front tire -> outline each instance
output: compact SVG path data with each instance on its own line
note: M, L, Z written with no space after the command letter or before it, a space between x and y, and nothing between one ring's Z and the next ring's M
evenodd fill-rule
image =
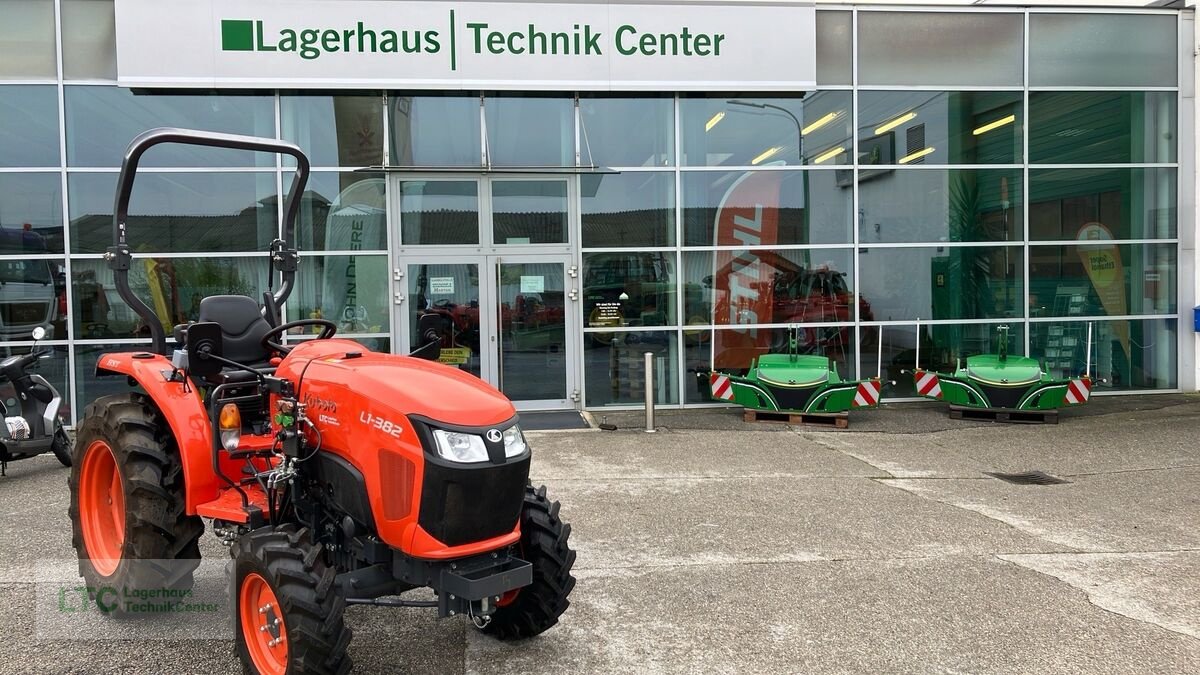
M502 640L515 640L535 636L554 626L570 604L567 598L577 582L570 572L577 556L568 543L571 527L559 518L559 502L549 502L545 486L535 489L527 485L520 521L521 535L519 546L522 557L533 565L533 579L530 585L503 595L498 603L498 608L481 631Z
M72 446L70 438L66 430L61 424L57 424L55 430L51 448L53 454L64 467L72 467Z
M236 648L246 672L255 675L341 675L350 671L352 662L346 651L353 634L343 621L345 602L334 584L335 571L324 563L321 545L311 543L309 531L286 523L278 527L268 526L253 531L237 539L232 546L234 585L234 605Z
M193 573L200 561L198 540L205 527L199 517L185 515L182 466L173 438L148 398L138 393L103 397L88 406L78 432L69 481L72 542L77 552L80 574L96 600L127 597L127 591L184 590L193 587ZM129 614L117 599L108 604L100 608L115 615ZM100 594L115 591L116 596Z

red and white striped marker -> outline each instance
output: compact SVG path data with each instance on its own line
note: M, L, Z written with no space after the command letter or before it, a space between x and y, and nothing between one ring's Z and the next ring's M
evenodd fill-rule
M1078 378L1069 381L1065 397L1065 401L1071 405L1081 404L1085 402L1089 399L1091 386L1090 378Z
M931 372L918 370L914 372L914 379L918 395L940 399L942 398L942 392L940 388L940 381L937 375Z
M733 400L732 385L729 380L728 376L713 372L710 376L711 391L713 399Z
M859 383L852 407L869 407L877 405L880 398L881 384L880 380L869 380Z

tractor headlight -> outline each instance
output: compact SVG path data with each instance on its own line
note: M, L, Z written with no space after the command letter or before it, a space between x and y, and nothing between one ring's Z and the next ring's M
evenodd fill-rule
M446 460L462 463L474 463L487 461L489 458L483 438L478 435L435 429L433 433L439 455Z
M506 458L512 458L520 455L526 451L528 447L522 432L518 425L514 425L503 431L503 439Z

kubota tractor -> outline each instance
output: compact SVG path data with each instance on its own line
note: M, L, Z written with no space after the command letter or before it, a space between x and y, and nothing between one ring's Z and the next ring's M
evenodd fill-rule
M104 354L97 363L98 375L124 376L136 389L92 402L79 426L70 483L70 515L80 571L90 589L106 589L106 609L117 615L135 612L115 598L189 589L200 558L199 539L209 519L213 533L230 547L236 648L248 671L258 673L344 673L351 668L343 609L352 604L436 608L440 617L464 615L481 631L501 639L525 638L550 629L569 604L575 555L568 544L570 528L559 516L559 505L527 482L531 455L512 404L495 389L468 374L425 359L370 352L354 341L334 338L336 325L320 318L280 323L279 310L293 288L299 253L289 245L309 169L307 158L296 145L275 140L173 129L154 129L135 138L124 157L115 200L114 245L105 253L120 295L150 328L152 351ZM283 211L283 238L270 246L270 277L281 275L278 291L264 293L262 305L247 296L212 296L202 300L196 322L174 327L176 345L169 357L161 319L130 288L131 250L125 239L128 205L139 159L147 149L163 142L290 154L297 168ZM320 327L318 338L291 345L282 344L285 332ZM436 359L438 316L430 315L424 354ZM435 600L404 599L399 594L421 586L433 589Z

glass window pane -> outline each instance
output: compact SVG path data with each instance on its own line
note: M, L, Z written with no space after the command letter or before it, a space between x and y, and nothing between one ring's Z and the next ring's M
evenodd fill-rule
M303 267L297 275L295 289L287 303L287 320L312 319L327 319L335 322L340 333L387 333L390 329L390 283L385 255L322 255L303 257Z
M917 329L916 325L888 325L884 326L865 326L861 328L860 374L863 378L876 376L882 347L883 398L917 397L912 372L915 366ZM997 352L1000 340L1006 335L997 329L1000 324L922 324L920 328L921 337L920 364L922 369L944 372L951 372L969 356ZM1010 322L1007 334L1007 349L1010 354L1024 354L1024 322Z
M645 398L644 355L647 351L653 353L656 405L670 405L679 403L678 380L678 334L674 332L652 331L636 331L606 335L602 340L592 336L584 336L584 362L586 387L584 404L587 408L614 405L643 405Z
M57 90L55 86L2 85L0 89L0 167L30 167L61 166L59 144Z
M575 364L567 364L565 360L567 349L566 282L565 266L561 263L500 262L495 273L497 277L497 296L502 324L498 332L499 351L497 368L499 375L498 388L512 400L565 400L568 396L566 371Z
M821 162L817 160L840 147L849 152L852 94L847 91L819 91L800 98L762 98L690 96L680 99L680 121L683 164L690 166L761 166L802 164L801 149L809 163L840 163L831 156Z
M382 174L334 172L318 172L311 173L301 204L294 245L305 251L342 250L387 250L386 180ZM286 192L292 179L292 173L284 172L283 185Z
M583 314L585 327L602 329L635 326L665 326L676 325L676 289L675 256L674 252L622 252L618 253L583 253ZM593 335L593 339L617 339L618 333L606 333L602 335Z
M936 85L1021 86L1023 77L1022 15L975 12L885 12L865 11L859 13L859 83L867 85Z
M274 138L273 96L249 93L183 94L134 93L128 89L105 86L67 86L65 90L68 162L71 166L90 167L118 167L130 141L140 133L155 127L178 127ZM229 150L171 144L152 147L142 158L140 166L209 167L275 166L275 157L269 153Z
M37 351L43 355L28 371L43 377L54 387L61 397L63 405L59 412L61 419L67 424L74 424L73 412L68 385L68 348L64 345L51 347L43 342L38 344ZM12 383L6 380L0 383L0 399L10 415L17 415L21 409L21 402ZM0 348L0 359L27 354L32 350L31 346L7 346Z
M398 166L481 166L480 102L478 97L454 96L406 96L393 94L389 97L392 102L390 164Z
M684 404L726 402L715 400L712 396L709 375L712 370L712 347L713 331L709 329L683 329L683 341L685 353Z
M878 242L1001 241L1019 240L1023 237L1022 214L1022 170L1015 169L973 170L899 169L885 176L862 183L860 190L860 242L864 245Z
M0 173L0 254L25 253L63 253L63 229L61 189L61 176L57 173Z
M565 97L515 94L485 98L485 114L487 129L487 156L492 166L554 167L575 165L574 156L575 140L573 99Z
M1171 238L1175 236L1177 219L1176 169L1047 169L1030 171L1030 239L1035 240L1074 240L1085 226L1094 223L1102 224L1115 239L1140 239Z
M590 96L580 98L581 140L581 163L606 167L644 167L671 166L675 162L673 101L670 97L647 98L603 98Z
M17 79L32 78L57 78L56 64L54 3L50 0L10 0L3 3L3 19L0 23L0 77Z
M492 200L493 242L498 245L511 244L565 243L567 239L567 185L565 180L496 180L491 183Z
M839 186L836 171L809 170L805 171L716 172L687 172L682 175L684 242L685 246L709 246L716 245L739 246L847 243L851 241L852 191Z
M135 252L193 252L264 251L278 235L275 175L267 173L139 173L133 187L127 225L128 242ZM72 248L74 253L101 253L112 245L113 199L117 178L116 173L71 173L68 178Z
M1019 317L1023 315L1023 252L1020 246L975 246L977 247L863 248L860 253L859 281L862 298L876 320L888 321L907 320L951 320Z
M1118 316L1132 314L1172 314L1176 312L1176 271L1177 253L1175 244L1117 244L1105 241L1089 244L1030 247L1030 316ZM1107 234L1098 226L1093 226L1081 233L1081 238L1105 239Z
M478 185L477 181L429 181L419 180L399 182L401 210L402 241L404 246L423 245L476 244L479 240L479 206Z
M312 167L362 167L383 165L383 111L380 94L329 95L287 94L280 97L282 139L297 143L308 156ZM285 165L294 166L293 158L285 157Z
M132 291L153 309L168 336L175 325L198 319L200 300L211 295L237 294L259 299L266 288L267 265L265 255L251 258L134 258L129 273L129 281ZM117 294L112 272L105 261L96 259L72 260L73 309L74 337L78 339L149 338L150 329Z
M789 327L779 327L768 329L738 329L730 327L716 329L713 334L714 369L727 373L742 375L746 374L753 360L764 353L783 353L787 351L790 337ZM800 353L822 355L831 360L841 377L853 377L854 325L822 325L798 327L796 332Z
M675 178L673 173L649 172L629 172L631 173L583 175L580 179L583 247L639 247L672 246L675 242Z
M455 263L433 264L425 263L408 265L407 273L410 319L409 345L414 349L426 344L419 334L420 317L426 314L435 314L441 319L440 328L442 354L438 361L482 378L482 368L480 310L480 265L475 263Z
M827 85L850 85L852 81L852 16L850 12L840 11L817 11L816 16L816 49L817 83Z
M1061 322L1035 322L1030 325L1031 355L1043 360L1050 373L1056 377L1079 376L1086 368L1087 329L1090 322L1092 329L1092 358L1093 390L1168 389L1177 387L1177 361L1178 323L1176 319L1156 319L1152 320L1129 320Z
M62 259L24 258L0 257L0 341L32 340L32 331L40 325L47 330L47 339L66 339L65 270Z
M1011 164L1022 162L1022 106L1021 92L993 92L863 91L859 96L861 134L859 150L862 164Z
M1032 13L1030 17L1030 84L1034 86L1177 86L1177 18L1175 14L1144 15L1087 13L1055 14Z
M115 80L117 76L116 59L114 0L61 0L64 79L102 79Z
M1176 93L1172 92L1034 92L1030 94L1030 112L1029 153L1031 162L1067 164L1174 162L1176 158Z
M390 338L384 337L364 337L351 334L346 334L338 333L336 337L348 339L358 343L370 351L381 353L391 353L391 346ZM315 335L309 334L291 334L286 337L287 344L293 344L310 340L317 339Z

